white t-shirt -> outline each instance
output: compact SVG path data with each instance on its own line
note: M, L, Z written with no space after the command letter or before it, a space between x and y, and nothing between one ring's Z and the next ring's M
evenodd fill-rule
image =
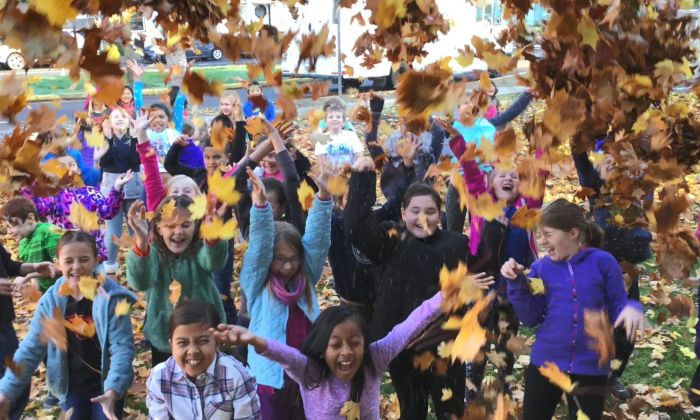
M329 135L331 141L326 143L320 142L316 143L314 152L316 156L326 155L329 162L335 165L350 164L354 163L354 159L355 153L364 153L364 147L362 143L355 132L346 130L342 130L336 135Z

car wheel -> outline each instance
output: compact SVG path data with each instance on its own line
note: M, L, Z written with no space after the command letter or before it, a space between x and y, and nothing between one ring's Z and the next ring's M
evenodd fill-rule
M218 61L222 59L223 55L223 54L222 50L218 49L213 49L210 55L210 56L212 60Z
M14 52L8 56L5 64L9 69L14 70L21 70L25 68L25 60L21 54Z

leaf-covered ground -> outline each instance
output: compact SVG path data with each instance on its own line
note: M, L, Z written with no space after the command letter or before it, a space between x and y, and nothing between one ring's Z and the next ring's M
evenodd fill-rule
M688 296L695 302L696 279L675 283L661 281L655 272L655 262L651 260L644 264L640 281L646 313L651 325L638 342L636 350L622 379L633 390L635 397L624 405L610 398L606 412L611 418L626 419L659 419L666 418L681 419L700 418L700 411L693 408L688 402L686 389L698 363L692 350L695 337L694 324L697 318L693 316L678 318L669 315L668 301L675 296ZM129 392L126 403L126 419L147 419L145 401L145 382L149 374L150 354L141 331L144 314L144 295L139 293L140 300L132 309L132 318L138 352L134 365L136 380ZM31 399L26 411L26 418L44 419L57 416L58 410L44 410L42 403L46 393L44 386L45 368L42 364L33 378ZM572 165L569 173L559 173L548 181L546 202L558 197L571 198L580 188ZM17 296L15 300L17 315L15 326L20 338L24 336L36 305ZM382 417L387 419L398 418L398 405L388 377L382 387ZM339 300L332 289L332 274L327 266L318 287L318 294L322 307L337 304ZM528 356L521 355L515 367L516 386L514 393L515 407L522 399L523 391L521 379L523 368L528 362ZM300 119L295 137L296 144L303 150L312 150L306 139L309 133L306 122ZM515 123L516 133L522 137L521 125L533 113L542 113L541 104L535 103ZM688 178L692 197L700 197L697 180L695 175ZM3 244L16 255L17 243L2 232ZM696 107L694 95L680 95L675 99L687 102ZM392 116L396 111L388 108L385 113L390 126L394 124ZM241 263L240 252L237 248L235 263L237 273ZM502 99L501 103L503 108L514 99L510 96ZM693 220L690 213L685 216L685 223L692 224ZM122 264L118 279L125 284ZM234 291L238 297L239 286L234 282ZM696 205L691 210L694 215L700 206ZM532 336L533 331L525 331L525 335ZM122 263L126 251L122 249Z

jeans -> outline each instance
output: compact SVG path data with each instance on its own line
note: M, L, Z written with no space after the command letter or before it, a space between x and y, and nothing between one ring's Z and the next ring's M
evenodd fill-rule
M221 321L231 325L235 325L238 318L231 291L232 280L233 276L234 256L234 241L230 240L229 242L227 258L224 268L214 274L214 282L221 296L224 309L226 316L226 320Z
M73 392L69 390L65 402L61 404L61 409L65 412L72 408L73 410L71 418L85 420L107 420L100 403L92 403L90 399L101 395L101 393L83 393ZM120 420L123 416L124 399L123 398L116 401L114 409L114 412Z
M105 220L106 230L104 239L108 258L106 262L109 264L116 264L117 260L119 247L117 245L113 240L113 236L122 237L124 217L128 212L130 206L134 203L135 199L124 199L120 211L115 217L110 220ZM127 225L128 231L130 235L133 235L133 230Z
M19 343L15 332L12 325L0 327L0 377L4 375L6 369L4 363L5 357L12 357L18 347ZM30 384L29 382L18 398L13 401L10 409L9 418L12 420L19 420L23 413L24 409L28 402L30 393Z

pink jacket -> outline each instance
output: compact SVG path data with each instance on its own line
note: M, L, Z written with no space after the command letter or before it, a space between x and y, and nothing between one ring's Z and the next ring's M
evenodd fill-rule
M147 211L154 211L166 195L166 189L161 178L158 161L158 157L151 145L150 140L142 144L137 144L137 149L139 154L145 177L144 183L146 194L146 205Z
M466 144L461 136L456 136L451 139L449 144L452 151L457 158L460 159L465 185L469 194L477 198L482 194L487 193L491 195L494 201L497 201L492 190L488 184L487 176L481 170L478 163L474 160L462 161L461 157L466 150ZM469 249L472 255L476 255L481 238L481 234L485 221L482 217L470 213ZM543 204L543 196L537 199L521 196L516 198L514 205L517 209L526 205L529 209L541 208ZM536 241L533 233L529 231L530 247L532 252L535 257L538 255ZM540 158L543 154L543 150L537 150L535 154L535 158ZM541 176L548 177L548 171L541 171Z

